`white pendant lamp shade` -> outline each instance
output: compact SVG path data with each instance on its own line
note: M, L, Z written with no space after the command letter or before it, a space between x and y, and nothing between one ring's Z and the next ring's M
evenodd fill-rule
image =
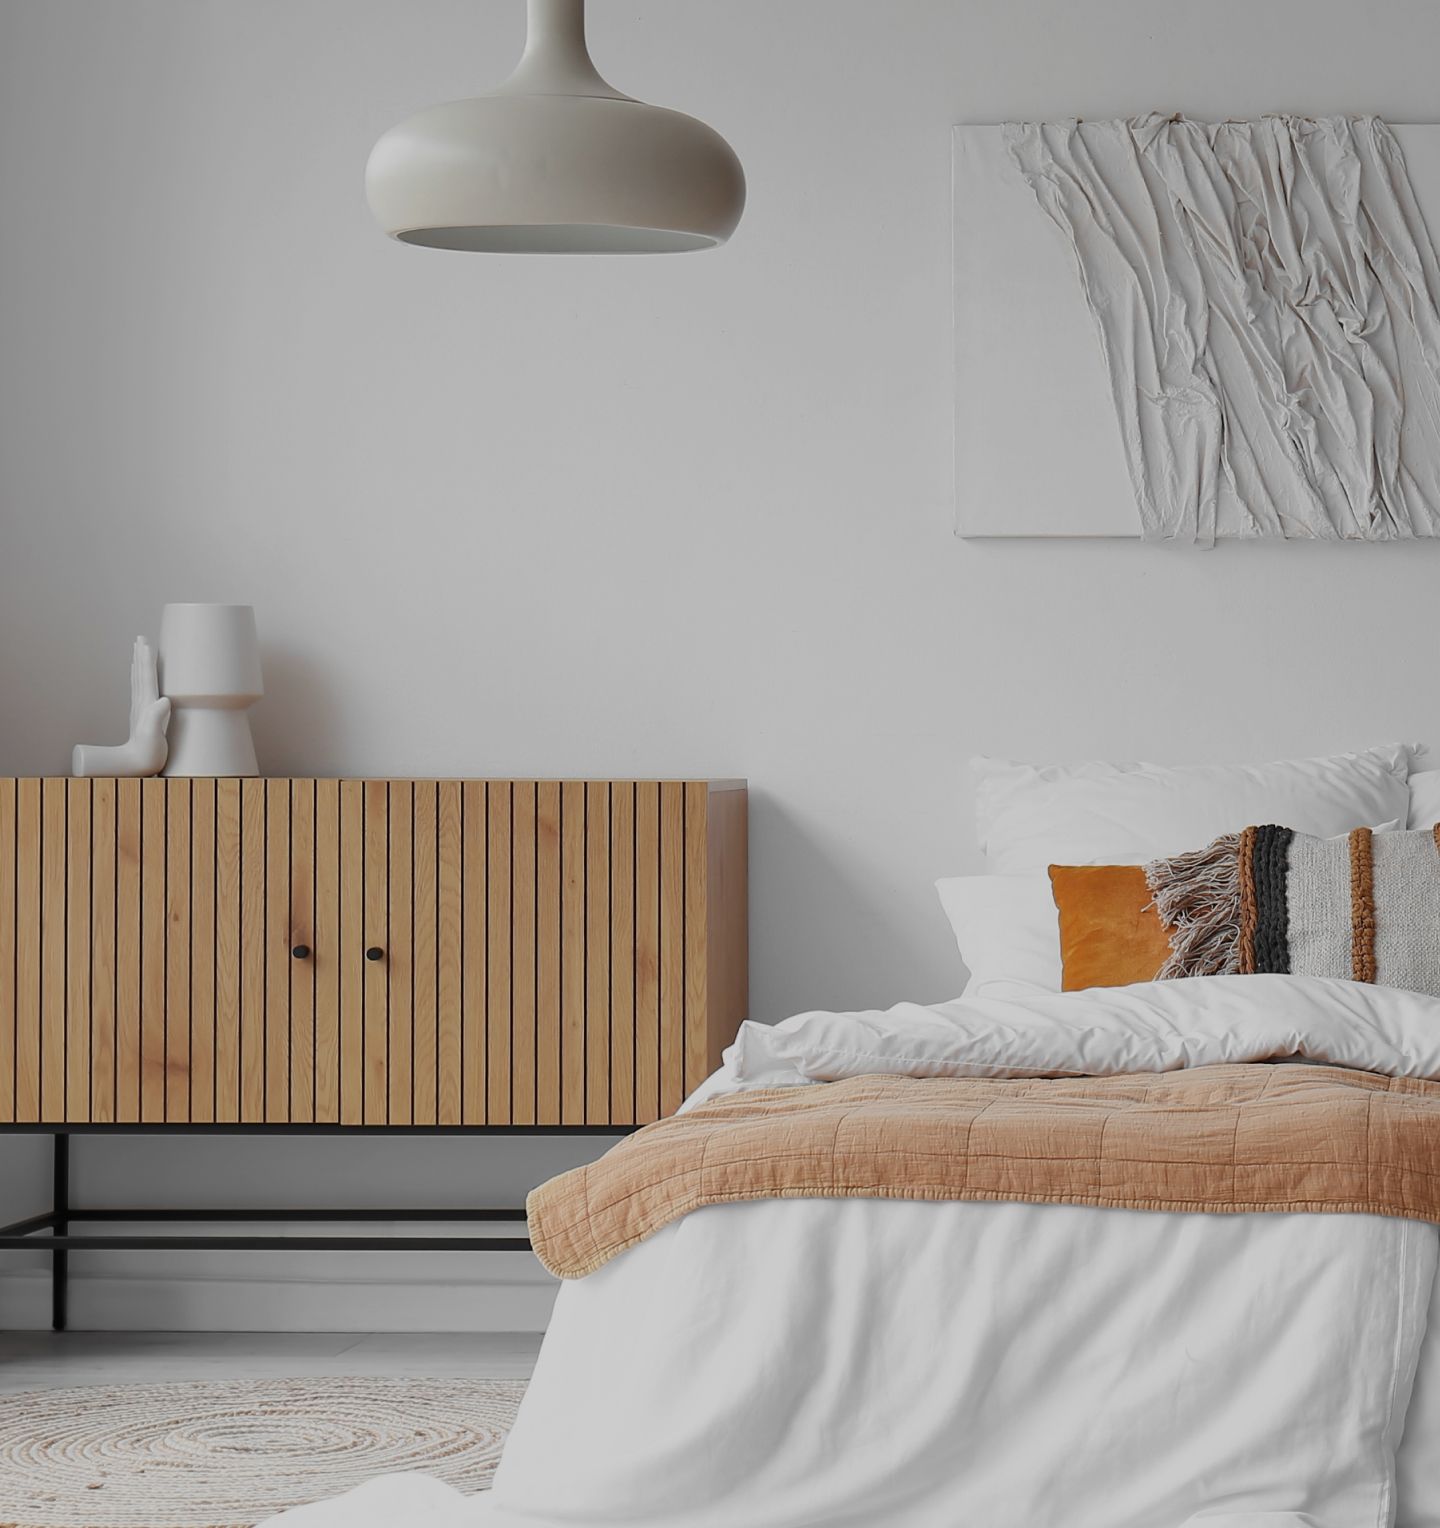
M744 210L745 180L738 158L720 135L693 117L623 97L597 74L585 46L584 0L529 0L529 34L525 52L514 74L493 93L427 108L383 134L371 154L366 173L367 198L376 219L388 234L407 243L465 251L533 253L624 253L673 252L713 247L727 240Z

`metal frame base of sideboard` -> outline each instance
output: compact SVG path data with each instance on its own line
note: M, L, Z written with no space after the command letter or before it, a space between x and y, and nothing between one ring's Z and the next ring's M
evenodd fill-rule
M53 1136L52 1209L0 1227L0 1248L41 1251L51 1256L52 1330L65 1331L68 1317L68 1254L72 1251L135 1250L333 1251L476 1251L531 1252L529 1235L495 1231L451 1236L234 1234L224 1232L75 1234L70 1228L77 1222L164 1224L194 1222L214 1224L430 1223L525 1222L524 1208L377 1209L85 1208L71 1204L71 1137L80 1135L267 1134L314 1135L455 1135L520 1134L613 1136L631 1133L635 1126L439 1126L435 1127L235 1125L197 1126L94 1125L61 1127L41 1124L5 1127L4 1133L47 1133Z

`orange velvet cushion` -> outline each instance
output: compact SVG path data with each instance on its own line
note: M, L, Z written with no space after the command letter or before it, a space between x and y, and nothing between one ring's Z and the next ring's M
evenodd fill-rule
M1170 953L1166 927L1152 904L1152 897L1142 866L1053 866L1048 867L1058 913L1064 990L1123 985L1153 980Z

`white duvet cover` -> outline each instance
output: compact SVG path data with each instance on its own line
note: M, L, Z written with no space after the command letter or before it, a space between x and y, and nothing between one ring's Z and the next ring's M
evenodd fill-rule
M1435 1226L1373 1216L1164 1214L1061 1206L792 1199L707 1208L671 1226L587 1278L565 1286L492 1493L467 1501L423 1476L388 1477L336 1501L283 1515L284 1528L598 1528L1174 1528L1440 1528L1440 1303ZM854 1015L804 1015L772 1030L748 1024L705 1094L878 1072L936 1075L1103 1074L1293 1056L1387 1073L1440 1078L1440 1000L1344 983L1261 975Z

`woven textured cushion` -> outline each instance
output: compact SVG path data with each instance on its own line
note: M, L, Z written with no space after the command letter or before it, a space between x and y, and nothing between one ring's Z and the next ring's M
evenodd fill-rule
M1117 986L1153 980L1170 954L1169 934L1156 909L1143 866L1071 866L1051 865L1049 875L1058 914L1064 990Z
M1440 829L1374 834L1364 827L1335 838L1316 838L1268 824L1219 838L1202 850L1150 863L1144 871L1159 914L1170 928L1170 955L1158 974L1163 978L1250 972L1289 973L1369 982L1440 995Z

